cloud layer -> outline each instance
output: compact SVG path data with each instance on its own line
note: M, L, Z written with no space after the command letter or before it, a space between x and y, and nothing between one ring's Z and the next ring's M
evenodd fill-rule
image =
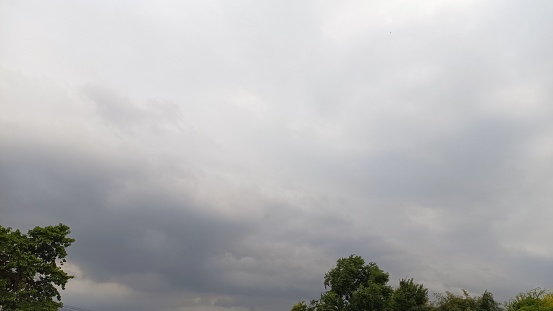
M0 225L24 229L63 222L71 226L76 243L70 248L68 269L77 276L62 295L66 304L94 310L285 310L298 300L316 298L322 289L322 277L338 258L356 253L391 273L393 282L408 275L436 292L464 288L477 294L489 289L502 301L533 287L553 288L551 209L553 184L553 91L553 41L550 34L552 5L546 1L529 3L432 1L421 4L400 2L256 2L244 1L78 2L0 2Z

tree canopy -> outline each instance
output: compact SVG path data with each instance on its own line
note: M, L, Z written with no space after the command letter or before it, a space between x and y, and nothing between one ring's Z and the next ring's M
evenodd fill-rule
M486 290L482 295L472 295L463 289L463 295L457 295L450 292L435 294L436 299L432 302L428 299L428 290L421 284L415 283L413 279L401 279L398 286L394 288L388 285L389 274L380 269L376 263L372 262L366 264L363 258L356 255L352 255L347 258L340 258L332 269L325 274L324 279L325 292L321 293L320 298L313 300L308 304L303 301L297 303L292 307L291 311L415 311L553 311L553 292L548 292L539 288L522 293L506 303L501 304L495 300L492 293Z
M519 294L513 299L506 303L506 311L553 311L553 292L549 293L542 289L538 288Z
M464 290L462 295L456 295L450 292L446 292L445 294L436 294L437 299L434 303L434 307L436 311L498 311L502 310L501 305L493 299L493 294L486 290L481 296L471 296L468 292Z
M395 289L392 295L389 306L390 310L419 311L428 310L429 308L428 290L424 288L422 284L418 284L414 283L413 279L401 279L399 285L399 287Z
M311 301L309 305L300 302L293 306L292 311L325 311L329 310L346 311L358 310L362 311L397 310L408 311L423 310L428 303L427 290L421 285L414 283L412 279L400 281L400 287L394 290L388 283L389 279L389 274L380 269L376 263L372 262L366 264L362 256L352 255L347 258L340 258L334 268L327 272L324 278L324 284L327 291L321 293L320 299Z
M62 224L55 226L39 227L29 230L26 235L17 230L13 231L11 227L5 228L0 225L0 306L2 311L53 311L62 306L61 296L57 288L65 289L66 282L73 277L64 272L61 267L65 261L67 254L66 250L75 240L66 236L70 233L70 228Z

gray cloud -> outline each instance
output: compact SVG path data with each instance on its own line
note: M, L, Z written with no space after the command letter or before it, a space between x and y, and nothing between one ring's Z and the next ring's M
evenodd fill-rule
M359 254L391 273L393 283L406 275L426 284L432 292L466 289L477 294L488 288L502 301L536 286L551 288L551 232L552 136L551 80L553 44L549 37L551 3L522 4L514 2L340 3L171 2L95 3L60 2L56 5L32 2L0 3L0 225L24 229L64 222L71 226L76 242L69 250L69 269L77 275L63 296L67 304L94 310L283 310L302 299L316 298L322 289L322 277L338 257Z

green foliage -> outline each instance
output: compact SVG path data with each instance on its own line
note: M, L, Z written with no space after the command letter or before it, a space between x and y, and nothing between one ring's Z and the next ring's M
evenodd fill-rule
M307 306L304 301L302 301L297 303L292 307L291 311L307 311Z
M366 264L363 257L352 255L347 258L340 258L337 262L336 266L325 275L324 282L325 288L329 287L331 289L322 296L323 305L332 305L335 310L384 310L387 305L393 291L391 287L386 285L390 276L383 271L373 262Z
M346 306L347 301L346 303L337 293L330 291L321 294L320 300L316 302L312 302L310 306L309 310L325 311L338 310L344 310Z
M434 305L436 311L498 311L502 310L499 303L495 301L492 294L486 290L482 296L471 297L467 291L463 290L463 295L455 295L450 292L446 292L445 294L436 294L437 299Z
M416 311L429 310L428 290L424 288L422 284L418 284L414 283L413 279L401 279L399 286L394 292L391 299L390 304L390 310L412 311Z
M362 257L353 255L347 258L340 258L337 262L336 267L327 272L324 279L325 288L329 287L332 292L336 294L347 303L351 302L354 298L355 293L364 296L369 297L377 292L388 297L392 292L391 288L386 286L389 278L389 275L380 269L376 264L372 262L367 265Z
M75 240L66 236L70 233L69 226L60 224L56 226L36 227L24 234L17 230L0 226L0 304L2 311L53 311L62 306L60 294L56 286L65 289L65 285L69 279L74 278L63 271L60 266L65 262L66 249Z
M292 311L369 311L392 311L427 310L428 304L427 290L421 285L416 284L411 280L401 280L399 288L395 290L387 284L389 279L389 274L383 271L374 263L365 264L364 259L359 256L352 255L347 258L340 258L335 267L325 274L324 281L326 292L321 293L320 299L311 301L308 306L301 302L293 306Z
M549 308L553 308L553 292L549 292L551 293L545 293L542 299L544 303L545 306Z
M478 300L478 304L479 310L484 311L499 311L503 310L499 302L495 301L495 300L492 293L486 290L483 294Z
M520 294L505 304L507 311L553 311L553 293L548 293L542 289L538 288Z
M324 284L327 291L323 292L318 300L312 300L308 305L302 301L293 306L292 311L446 311L553 311L553 292L548 292L539 288L519 294L515 298L504 304L505 308L495 300L492 293L486 290L481 296L472 296L464 289L462 295L456 295L447 291L443 294L436 294L436 300L430 304L428 297L428 290L421 284L417 284L411 279L401 279L398 287L394 289L387 285L389 278L389 274L383 271L373 262L366 264L363 257L352 255L347 258L340 258L337 262L336 266L326 273L324 279Z
M476 301L467 293L469 292L464 291L464 296L456 295L450 292L445 292L445 294L437 294L436 296L435 309L438 311L460 311L475 310L476 306Z

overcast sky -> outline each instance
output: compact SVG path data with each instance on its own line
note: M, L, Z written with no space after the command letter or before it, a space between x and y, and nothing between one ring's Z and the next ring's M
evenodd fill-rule
M76 242L69 249L67 271L77 276L62 294L65 304L97 311L160 311L289 310L295 301L316 298L323 289L323 276L340 257L358 254L390 273L392 284L411 276L434 292L467 290L478 295L488 288L501 302L534 287L553 288L553 1L538 1L137 1L54 1L0 0L0 225L22 229L63 223L69 225Z

